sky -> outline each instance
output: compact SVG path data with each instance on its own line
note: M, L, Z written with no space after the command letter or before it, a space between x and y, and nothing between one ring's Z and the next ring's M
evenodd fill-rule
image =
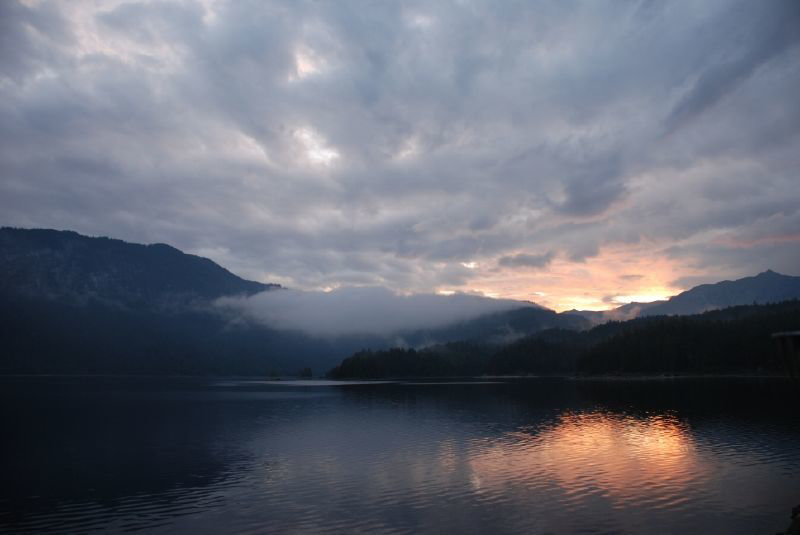
M6 1L0 2L0 225L55 228L146 243L163 242L212 259L241 276L303 290L380 286L403 294L461 292L532 301L554 309L605 309L633 300L645 301L674 294L697 284L752 275L767 269L800 276L800 2L793 0L527 2L209 1Z

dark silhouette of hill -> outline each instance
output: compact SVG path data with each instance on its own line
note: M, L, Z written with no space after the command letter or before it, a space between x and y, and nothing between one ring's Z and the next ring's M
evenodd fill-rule
M645 308L640 315L650 316L692 314L739 305L775 303L787 300L800 298L800 277L790 276L768 270L757 275L732 281L724 281L712 284L703 284L672 297L666 301Z
M740 305L777 303L785 300L800 299L800 277L781 274L768 270L757 275L734 280L696 286L666 300L647 303L629 303L608 311L586 311L572 310L565 313L579 315L596 324L606 321L631 319L637 317L667 315L688 315Z
M469 320L452 324L441 328L404 333L403 338L409 346L423 346L448 341L477 341L491 345L505 344L517 339L548 329L557 328L575 330L585 329L591 326L590 321L580 315L566 314L559 314L552 310L535 305L531 305L496 313L488 314Z
M397 333L391 337L371 336L312 337L300 332L273 329L214 305L215 300L224 296L248 295L267 290L279 290L280 286L244 280L206 258L190 255L164 244L142 245L106 238L85 237L74 232L41 229L29 230L0 228L0 339L3 349L0 359L0 373L96 373L257 375L294 373L305 368L323 370L360 348L388 348L399 336L409 345L419 346L462 339L501 343L553 327L584 328L589 322L578 316L561 315L534 305L481 317L440 328Z
M312 356L318 348L298 335L238 324L221 315L212 304L213 300L226 295L247 295L280 287L242 279L208 259L190 255L164 244L142 245L106 238L91 238L73 232L38 229L30 230L3 228L0 232L0 336L3 348L0 364L0 373L144 373L150 374L267 373L273 370L292 370L292 359L287 356L296 350L298 360Z
M793 300L769 305L737 306L696 315L646 317L620 322L612 321L584 331L549 329L519 339L509 344L496 346L474 342L460 342L434 346L423 350L395 349L384 351L362 351L346 359L328 373L332 378L384 378L533 374L541 375L604 374L620 375L633 374L702 374L782 372L770 335L774 332L796 330L800 324L800 301Z
M94 373L258 375L295 373L308 367L320 371L363 348L370 348L359 357L379 376L411 374L614 373L674 372L755 369L755 352L765 352L762 336L767 330L797 329L797 306L782 305L756 328L753 317L767 314L761 307L735 307L685 319L660 316L604 324L589 330L590 320L576 314L560 314L531 304L434 329L424 329L384 336L371 335L318 338L296 331L278 330L246 319L214 304L215 299L226 296L244 296L281 287L242 279L208 259L184 253L165 244L141 245L108 238L91 238L67 231L0 228L0 373ZM733 302L768 302L799 294L798 278L766 272L753 277L694 288L663 303L651 304L643 313L681 314L685 311L718 308ZM398 349L384 353L398 341L421 350ZM734 341L730 347L710 342L719 339ZM339 366L339 376L353 371Z
M172 306L197 301L209 301L223 296L236 295L249 295L280 286L245 280L235 275L208 259L184 253L166 244L141 245L108 238L92 238L69 231L2 228L0 232L0 293L19 295L78 303L83 303L90 299L128 307L151 307Z

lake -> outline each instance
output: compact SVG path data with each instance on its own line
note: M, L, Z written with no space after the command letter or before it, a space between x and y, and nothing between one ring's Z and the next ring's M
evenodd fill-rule
M800 502L800 415L797 385L777 379L581 380L555 379L504 379L449 382L349 383L191 379L9 377L0 379L3 436L0 532L147 531L157 533L397 533L772 534L788 527L790 509Z

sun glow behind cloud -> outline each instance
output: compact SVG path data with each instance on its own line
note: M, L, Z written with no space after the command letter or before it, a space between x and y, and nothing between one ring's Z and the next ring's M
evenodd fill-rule
M331 166L340 156L338 151L326 145L324 139L311 128L300 128L295 133L295 137L302 145L305 150L305 154L309 162L312 164L324 166Z
M288 81L293 82L301 81L305 79L321 73L326 68L326 61L312 49L306 46L299 46L294 53L294 71L289 74Z
M472 292L533 301L557 309L607 309L630 300L647 301L672 295L696 283L746 276L768 269L797 275L800 219L797 162L800 123L797 7L790 1L661 5L621 3L478 4L300 3L181 1L138 2L0 2L3 27L14 47L0 58L1 211L4 225L66 228L140 242L163 241L187 251L203 251L238 274L299 289L381 285L398 292ZM741 37L732 47L731 31Z
M659 293L648 293L629 295L619 295L612 297L612 302L620 304L625 304L633 302L648 303L669 298L672 295L664 291Z
M649 245L621 245L603 248L594 256L578 263L562 256L554 256L546 266L499 266L497 262L473 261L461 264L471 275L468 288L482 288L484 294L529 301L560 311L572 309L595 310L608 310L632 301L649 302L667 298L687 288L672 283L681 274L696 273L691 267L664 256L656 257L651 255Z

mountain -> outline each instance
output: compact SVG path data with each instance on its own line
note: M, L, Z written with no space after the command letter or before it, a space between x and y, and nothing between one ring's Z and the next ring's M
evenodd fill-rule
M581 316L596 324L611 320L622 321L639 317L666 315L686 315L699 314L707 311L742 305L775 303L800 298L800 277L779 274L770 269L757 275L734 280L696 286L666 300L647 303L629 303L608 311L587 311L571 310L566 313Z
M254 328L221 315L212 301L225 295L247 295L280 287L241 279L208 259L187 254L164 244L143 245L105 238L92 238L68 231L1 228L0 237L0 373L243 374L293 369L295 359L312 359L319 349L296 334Z
M664 302L628 304L597 317L597 313L560 313L530 304L503 312L489 314L436 329L424 329L387 336L342 336L334 338L313 337L300 332L269 328L215 305L215 299L226 296L247 296L281 287L242 279L206 258L190 255L164 244L140 245L114 239L85 237L74 232L40 229L30 230L2 228L0 236L0 373L75 373L265 375L271 373L292 373L308 366L320 372L360 349L384 350L399 344L418 348L456 342L454 352L477 345L499 348L553 328L569 339L573 331L587 329L600 318L622 320L641 315L690 314L732 305L779 301L800 296L800 277L790 277L769 271L753 277L693 288ZM518 359L517 353L506 351L493 371L509 369ZM556 360L556 352L546 358Z
M657 316L610 322L577 332L558 329L544 330L507 344L489 345L478 342L457 342L433 346L420 350L398 348L381 351L359 351L330 370L329 376L338 379L373 379L491 375L541 375L714 374L786 373L771 336L775 332L797 330L800 314L800 300L790 300L774 304L736 306L695 315Z
M208 259L184 253L166 244L141 245L108 238L92 238L69 231L2 228L0 232L0 293L58 300L63 302L84 303L91 299L114 305L128 307L168 307L233 295L250 295L264 290L277 289L278 285L245 280L235 275Z
M403 338L410 346L422 346L451 341L478 341L491 344L503 344L534 333L548 329L558 328L572 330L581 330L591 327L591 322L582 316L575 314L557 313L552 310L531 304L532 305L486 315L433 330L418 331L404 334Z
M679 315L696 314L708 311L740 305L773 303L800 298L800 277L779 274L770 269L757 275L732 281L724 281L713 284L706 284L698 286L672 297L666 301L647 307L640 315L648 316L659 315Z
M0 236L0 373L71 373L265 375L269 373L293 373L308 366L321 371L361 348L384 349L400 343L415 347L466 339L498 344L549 328L587 328L588 322L579 316L565 315L531 305L437 328L398 333L392 336L342 336L334 338L313 337L297 331L279 330L252 321L214 304L219 297L249 295L281 287L242 279L206 258L190 255L164 244L140 245L114 239L88 237L69 231L2 228Z

